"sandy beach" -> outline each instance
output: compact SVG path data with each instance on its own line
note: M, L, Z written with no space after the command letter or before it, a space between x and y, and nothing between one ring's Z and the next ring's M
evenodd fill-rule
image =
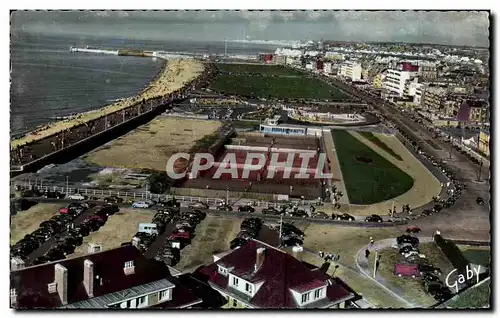
M166 61L166 65L157 77L143 90L137 95L133 97L127 98L105 106L99 109L83 113L69 119L52 123L11 141L11 150L15 149L19 146L53 135L65 130L96 119L132 106L142 99L146 100L165 96L181 88L188 82L194 79L202 73L204 69L203 63L195 60L179 59L174 59Z

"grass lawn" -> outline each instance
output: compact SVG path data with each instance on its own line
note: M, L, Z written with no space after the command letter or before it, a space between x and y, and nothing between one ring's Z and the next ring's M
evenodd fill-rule
M375 144L380 148L388 153L395 158L400 161L402 161L402 157L397 154L386 144L375 135L374 133L365 131L359 131L358 133L362 136Z
M487 308L491 307L491 286L490 279L477 287L472 287L464 291L457 296L457 299L451 300L443 304L442 308L461 309Z
M342 130L333 130L332 135L347 193L351 204L361 204L368 205L388 200L404 193L411 189L414 183L413 179L407 174L395 166L358 140L346 131Z
M491 267L491 252L489 248L485 248L465 247L459 247L461 250L464 257L471 263L487 267Z
M190 244L181 251L181 257L180 262L174 267L181 271L192 270L204 264L209 264L213 262L213 254L229 250L229 243L237 234L239 232L242 219L217 216L207 215L205 220L204 220L196 227L195 236Z
M283 66L275 65L268 65L246 64L221 64L216 65L218 69L222 72L241 73L245 73L267 75L290 76L301 76L305 75L304 72L294 69L288 68Z
M214 91L224 92L227 94L233 94L247 96L252 96L266 98L279 98L298 99L302 98L309 99L323 99L338 100L347 97L343 92L315 78L299 77L266 77L247 75L221 75L217 76L211 87Z
M422 306L427 307L437 303L423 288L420 283L420 279L408 277L398 277L393 274L395 264L404 262L404 257L398 253L397 249L390 248L379 252L380 257L380 265L378 273L385 281L406 296L405 298ZM425 243L420 245L420 250L421 254L425 255L428 263L436 267L440 268L443 273L443 279L453 268L453 267L446 257L434 243ZM370 258L374 257L372 254Z
M10 244L12 245L16 243L20 240L26 235L31 233L39 228L39 224L44 221L49 220L53 216L59 214L59 208L64 204L52 204L40 203L36 205L25 211L20 211L15 215L10 217Z
M214 140L214 135L222 124L218 121L190 119L160 116L149 123L89 153L85 158L86 161L105 167L140 169L147 169L159 171L165 171L165 166L170 156L177 152L189 152L194 146L205 145Z

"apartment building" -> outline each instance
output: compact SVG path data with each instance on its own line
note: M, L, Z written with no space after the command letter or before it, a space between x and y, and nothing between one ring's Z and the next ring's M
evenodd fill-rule
M362 65L356 62L347 62L341 64L338 73L338 75L345 77L351 80L352 81L357 81L361 80L362 76Z
M489 130L483 130L483 128L480 132L478 140L479 140L478 145L478 150L484 154L488 156L490 156L490 134Z
M407 84L405 88L404 96L411 100L414 105L417 106L421 106L423 101L423 97L425 90L425 86L423 83L419 83L414 81L410 82L407 82Z
M437 78L437 74L438 74L437 68L435 64L422 64L424 65L420 65L419 73L419 77L423 79L425 81L429 80L433 80Z
M214 263L199 270L199 272L207 278L209 284L223 296L228 301L225 308L267 308L271 309L330 308L344 308L359 297L346 285L340 279L331 277L324 271L300 260L300 247L296 247L294 256L256 240L250 240L243 246L223 255L214 255Z
M192 308L202 303L202 299L178 282L177 278L171 275L168 267L162 263L145 258L139 250L133 246L124 246L119 248L36 266L25 267L17 260L16 267L10 273L10 301L11 307L19 309L61 308L76 309L129 309L155 307L166 308Z
M458 111L457 118L459 121L478 125L483 124L489 122L490 113L489 112L489 105L487 101L483 100L476 100L468 99L463 102L460 106Z
M406 82L411 78L414 72L406 71L402 71L394 69L388 69L383 83L383 87L387 92L388 94L403 97L405 89Z
M448 90L447 88L441 87L430 86L425 89L424 99L423 106L429 110L432 111L436 111L440 110L445 107L444 106L445 103Z

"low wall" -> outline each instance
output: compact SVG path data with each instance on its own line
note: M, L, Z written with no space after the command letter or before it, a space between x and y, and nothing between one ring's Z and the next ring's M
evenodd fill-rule
M225 145L225 148L229 150L234 150L251 151L268 152L270 148L266 147L252 146L229 145ZM286 148L273 148L275 147L271 148L271 152L286 152L291 153L289 152L296 153L312 153L316 154L318 152L314 150L301 150Z
M227 191L223 190L205 189L191 188L177 188L172 187L170 190L171 194L179 195L184 196L203 197L220 198L226 198ZM247 192L229 191L229 197L233 198L236 197L259 200L270 201L275 200L275 195L262 193Z

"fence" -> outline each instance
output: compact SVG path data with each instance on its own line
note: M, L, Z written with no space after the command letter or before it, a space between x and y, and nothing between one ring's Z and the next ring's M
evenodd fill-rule
M204 202L211 206L219 205L224 203L225 199L196 196L176 195L153 194L153 193L141 191L133 192L114 190L108 190L94 189L66 187L55 185L37 185L28 180L25 182L17 182L11 183L11 186L23 189L33 188L42 191L58 191L62 193L71 194L76 193L91 197L104 197L115 196L123 198L125 200L129 199L138 200L146 200L150 199L157 200L169 200L174 198L182 203L187 203ZM258 207L277 207L285 203L290 203L298 205L311 205L317 202L315 201L301 200L292 200L280 202L268 202L268 201L234 198L228 198L241 203L242 205L246 203L254 203Z

